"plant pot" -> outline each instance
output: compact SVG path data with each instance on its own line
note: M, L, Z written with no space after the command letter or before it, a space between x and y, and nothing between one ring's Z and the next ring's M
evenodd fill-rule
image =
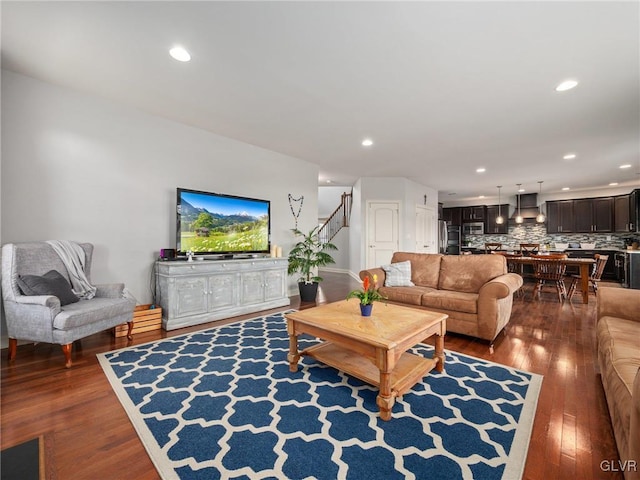
M371 316L373 305L374 304L365 304L367 305L360 304L360 309L362 317L363 316Z
M318 282L307 283L303 282L298 283L300 295L300 302L315 302L317 294L318 288Z

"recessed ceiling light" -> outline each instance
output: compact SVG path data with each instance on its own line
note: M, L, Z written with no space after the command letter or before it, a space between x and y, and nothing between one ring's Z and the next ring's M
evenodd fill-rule
M485 197L484 195L481 195L477 198L482 199L486 198Z
M631 168L632 165L630 164L624 164L619 166L620 169L624 169Z
M563 187L562 189L563 191L567 191L570 190L570 187Z
M572 89L578 85L578 82L575 80L566 80L562 82L555 88L556 91L561 92L566 91Z
M326 180L327 185L328 184L332 183L332 181L330 180Z
M373 141L371 139L367 138L362 141L362 146L368 147L373 145Z
M608 184L610 185L608 186L616 186L620 184L617 182L612 182Z
M574 153L570 153L563 156L563 159L568 160L574 159L576 158L576 154Z
M186 62L190 61L191 57L188 51L182 47L178 46L177 46L170 49L169 53L174 59L182 62Z
M476 170L477 173L482 173L486 172L486 168L482 167L478 168Z

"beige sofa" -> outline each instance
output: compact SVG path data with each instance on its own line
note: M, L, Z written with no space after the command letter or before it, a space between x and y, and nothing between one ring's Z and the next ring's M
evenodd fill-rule
M600 287L598 291L597 323L596 334L598 349L598 361L601 377L621 463L617 468L623 471L626 480L640 480L640 296L640 290Z
M473 336L492 342L510 319L514 292L522 286L523 281L520 275L508 272L505 257L501 255L450 255L395 252L390 262L395 263L409 261L411 265L411 280L416 286L380 287L380 292L387 297L390 303L412 306L448 314L447 331ZM377 275L379 285L384 285L386 274L381 267L360 272L360 277Z

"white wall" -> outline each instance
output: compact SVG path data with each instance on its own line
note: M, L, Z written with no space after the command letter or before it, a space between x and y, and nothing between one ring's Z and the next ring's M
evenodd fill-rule
M337 250L326 250L331 255L335 262L335 263L321 269L322 270L344 273L349 273L349 260L350 256L349 247L349 242L350 234L349 236L350 227L340 229L331 241L337 248Z
M152 265L161 247L175 247L175 189L181 187L271 200L272 222L272 243L282 245L285 256L293 243L291 231L295 224L288 201L289 192L296 198L304 194L304 204L297 227L306 232L317 224L318 167L313 164L236 141L158 117L103 99L43 82L3 70L2 87L1 243L56 239L68 239L91 242L96 245L92 275L94 283L124 281L141 304L151 302L149 283Z
M437 190L417 183L402 177L363 177L357 181L353 188L353 204L350 231L350 253L349 266L351 273L356 275L366 266L366 236L367 226L366 207L368 201L396 201L400 202L399 217L399 251L415 251L416 239L416 205L425 205L432 208L437 212L438 194ZM425 195L427 196L425 204Z
M318 215L319 219L327 219L336 209L340 205L342 194L351 192L352 186L319 186L318 191Z

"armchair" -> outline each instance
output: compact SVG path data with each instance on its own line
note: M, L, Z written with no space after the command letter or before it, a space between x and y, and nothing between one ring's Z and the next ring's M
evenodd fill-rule
M2 247L2 291L9 342L9 361L15 360L18 340L60 344L65 357L65 365L68 369L72 363L71 359L72 345L74 341L126 322L128 326L128 338L132 339L133 313L136 302L133 298L123 297L124 284L96 285L97 289L94 297L87 300L83 299L72 303L61 302L59 296L49 295L24 295L19 285L26 276L50 277L51 271L59 272L66 281L70 280L69 274L61 259L51 246L45 242L30 242L26 243L7 244ZM89 280L94 245L87 243L79 244L85 255L84 273Z

